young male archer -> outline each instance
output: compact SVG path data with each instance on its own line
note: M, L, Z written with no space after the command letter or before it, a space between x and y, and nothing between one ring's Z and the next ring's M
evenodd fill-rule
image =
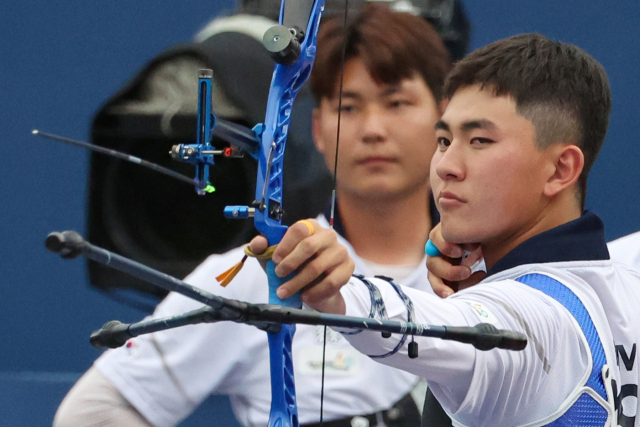
M640 338L640 274L609 259L601 220L592 213L583 211L588 173L605 139L611 105L609 85L604 69L594 58L575 46L550 40L536 33L503 39L476 51L457 63L445 83L446 110L436 125L438 147L431 164L431 184L441 218L441 232L445 241L458 245L479 245L487 265L487 277L479 284L445 299L407 288L402 290L413 301L413 321L430 324L473 325L485 320L502 329L514 329L527 334L530 343L523 352L489 351L483 352L463 344L419 338L420 358L408 359L406 343L392 356L378 360L425 377L432 391L457 425L479 426L554 425L638 425L637 391L640 373L634 351ZM302 298L308 305L325 312L369 317L371 296L359 278L334 277L332 281L308 286ZM370 356L393 352L399 338L382 339L379 334L365 333L345 336L359 350ZM370 279L380 290L390 319L407 320L407 306L397 291L384 280ZM280 269L286 275L303 259L295 235L283 240ZM296 282L283 285L278 292L282 298L301 287ZM315 233L315 244L323 248L322 233ZM258 237L252 245L258 249L262 243Z

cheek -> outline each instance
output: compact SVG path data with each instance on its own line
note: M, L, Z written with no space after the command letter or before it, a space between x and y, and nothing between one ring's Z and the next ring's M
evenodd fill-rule
M495 216L502 216L503 219L508 222L510 218L517 220L526 216L533 210L533 205L538 198L537 188L536 171L531 169L529 164L505 161L501 163L503 166L494 170L485 172L488 178L480 191L484 196L483 204L487 210L493 211Z
M431 168L434 151L430 145L431 141L427 140L423 137L418 140L419 142L410 146L408 145L403 148L404 154L404 164L410 168L407 172L419 174L424 179L428 179L431 174Z
M335 134L336 124L331 115L327 113L322 113L322 120L314 121L314 136L317 148L324 154L335 146L336 138L336 132Z
M424 122L419 123L407 123L399 129L401 133L405 148L411 160L417 163L423 163L428 172L437 147L434 129L432 125L425 126Z
M436 171L437 164L441 156L440 152L436 150L433 155L430 164L430 184L433 192L436 193L436 189L438 189L441 181Z

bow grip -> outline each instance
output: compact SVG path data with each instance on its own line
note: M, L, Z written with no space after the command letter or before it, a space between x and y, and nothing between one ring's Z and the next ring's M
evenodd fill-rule
M283 284L295 276L295 272L292 273L284 277L278 277L275 272L276 265L271 259L267 263L267 273L269 288L269 303L295 308L301 308L302 304L300 291L286 299L281 299L276 293L277 289Z
M292 343L296 328L296 324L283 324L278 333L268 333L268 341L269 345L272 401L270 412L268 427L299 427L296 401ZM269 287L269 303L296 308L300 308L302 304L301 299L301 291L284 300L277 296L276 291L280 286L294 276L295 272L285 277L278 277L275 273L276 264L270 259L267 263L267 272Z

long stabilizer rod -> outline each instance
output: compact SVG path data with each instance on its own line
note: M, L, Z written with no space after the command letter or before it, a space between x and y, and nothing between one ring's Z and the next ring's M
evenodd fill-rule
M281 324L297 323L367 330L410 335L434 337L468 343L481 350L496 348L512 350L523 350L527 344L527 336L518 332L506 330L499 330L492 325L483 323L472 327L439 326L328 314L276 305L264 304L253 304L217 296L139 263L88 243L76 231L52 232L45 241L45 245L50 251L61 254L63 258L75 258L80 255L136 277L166 290L176 292L203 303L206 307L176 316L139 322L134 324L123 324L117 321L109 322L92 334L91 343L97 347L117 347L123 345L129 338L143 334L192 324L217 322L224 320L251 324L271 332Z

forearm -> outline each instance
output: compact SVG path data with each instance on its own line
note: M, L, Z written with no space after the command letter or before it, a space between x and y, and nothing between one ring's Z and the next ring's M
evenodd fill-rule
M123 426L134 427L153 427L150 423L143 417L95 367L91 367L78 381L69 392L62 402L54 418L53 427L88 427L92 426L111 427Z
M391 338L383 338L380 333L367 331L358 334L345 336L358 350L370 356L386 356L375 359L380 362L415 374L432 382L451 384L460 399L465 395L472 377L476 354L472 346L428 337L407 337L403 345L394 353L396 347L403 336L395 333ZM461 303L443 300L431 294L408 288L402 288L404 293L411 299L414 308L412 322L436 325L450 325L463 326L476 324L469 315L464 315L460 308ZM347 306L347 315L361 317L369 317L371 308L371 295L356 279L342 289L342 294ZM385 281L372 278L371 283L377 286L381 294L389 320L402 321L409 320L406 306L395 290ZM413 338L418 343L419 357L415 359L408 358L408 345Z

